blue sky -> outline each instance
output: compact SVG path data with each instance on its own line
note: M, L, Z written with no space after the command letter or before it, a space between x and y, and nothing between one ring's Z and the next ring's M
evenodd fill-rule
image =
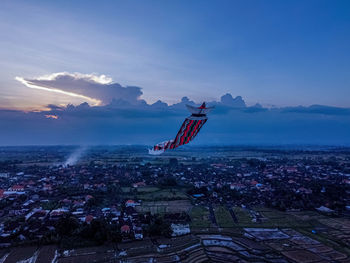
M305 144L350 145L350 1L257 1L206 1L202 0L182 1L161 0L157 1L26 1L2 0L0 8L0 139L0 145L67 144L152 144L172 138L188 113L185 109L185 103L200 103L204 100L217 107L193 144Z
M1 2L0 17L0 100L2 107L19 108L34 108L51 103L62 104L83 102L64 95L29 89L14 77L33 78L59 72L72 72L104 74L123 86L130 85L142 87L143 93L142 98L151 104L159 99L172 104L187 95L196 101L217 99L226 92L244 97L248 104L260 103L264 105L288 106L322 104L344 107L349 107L350 83L350 5L348 1L158 1L5 1Z

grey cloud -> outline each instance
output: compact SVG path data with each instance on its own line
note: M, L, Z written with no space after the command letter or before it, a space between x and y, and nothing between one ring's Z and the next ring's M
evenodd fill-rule
M184 118L189 115L184 105L195 103L184 97L181 102L169 106L162 102L157 102L151 105L141 100L134 104L121 99L115 100L104 106L90 106L86 102L76 106L70 104L65 107L49 106L51 110L40 112L26 112L10 110L0 110L0 145L66 144L144 144L151 145L175 136ZM219 102L210 102L217 107L209 116L209 120L192 144L311 144L324 144L350 145L350 109L321 106L280 108L268 109L258 105L243 108L231 107ZM57 116L57 120L49 116Z
M315 114L334 115L350 115L350 108L345 108L335 107L320 105L312 105L308 107L298 106L300 107L287 107L282 109L282 112L287 112L302 113Z
M243 108L246 107L245 101L243 100L241 96L238 96L234 98L232 96L229 92L221 97L221 103L224 105L231 107L239 108Z
M0 110L0 145L66 144L144 144L151 145L175 136L185 117L189 115L185 105L199 105L187 97L183 97L179 103L169 105L159 100L151 105L139 97L143 94L140 87L124 87L103 76L90 75L86 74L57 73L49 76L33 79L25 79L29 84L70 92L103 101L103 106L85 103L65 106L48 105L49 110L40 112L27 112L11 110ZM221 97L220 101L211 101L206 104L216 107L209 116L209 120L192 144L340 144L350 144L350 109L316 105L305 107L264 108L259 104L248 107L241 96L234 97L228 93Z

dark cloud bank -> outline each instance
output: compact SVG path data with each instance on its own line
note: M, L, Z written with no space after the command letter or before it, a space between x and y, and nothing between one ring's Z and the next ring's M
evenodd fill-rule
M88 84L79 82L79 87L66 88L67 84L77 81L63 77L59 82L61 86L57 88L75 92L103 100L104 106L90 106L86 103L77 106L69 105L65 107L49 105L50 110L41 112L28 112L9 110L0 110L0 145L93 144L143 144L152 145L175 136L184 118L189 115L184 104L196 105L189 98L185 97L178 103L170 106L160 100L150 105L140 98L142 91L137 87L123 87L114 83L102 84L91 83L92 87ZM341 108L318 105L303 107L265 108L258 104L248 107L241 96L233 97L229 94L224 94L219 101L207 102L217 108L210 114L209 120L192 144L256 144L260 145L297 144L340 145L350 145L350 108ZM49 83L40 82L42 84L53 86Z
M145 144L150 145L174 136L185 117L189 115L185 108L185 104L195 104L185 97L180 103L169 106L159 101L151 105L141 101L135 104L131 104L124 100L114 100L109 104L102 106L91 107L86 103L76 106L59 107L54 105L50 105L50 110L42 112L28 112L5 110L0 110L1 127L0 132L0 145L68 144ZM215 110L210 114L208 122L193 144L302 144L345 145L350 144L350 109L321 106L278 108L269 109L259 106L247 107L241 97L232 98L226 94L221 101L208 103L216 106ZM58 116L57 120L49 115Z

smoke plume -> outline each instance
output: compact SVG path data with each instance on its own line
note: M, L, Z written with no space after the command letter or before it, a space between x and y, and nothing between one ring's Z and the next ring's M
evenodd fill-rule
M68 165L71 166L76 164L86 152L87 151L87 147L85 146L81 146L74 151L73 151L66 161L65 160L64 166L67 167Z

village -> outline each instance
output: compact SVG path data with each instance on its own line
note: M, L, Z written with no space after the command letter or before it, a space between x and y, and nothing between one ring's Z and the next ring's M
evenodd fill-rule
M251 261L264 260L271 262L305 262L299 251L318 256L320 263L332 251L335 262L345 262L349 259L350 233L350 155L347 151L335 154L330 151L301 151L289 156L288 151L255 150L233 151L221 150L206 157L196 152L181 152L175 155L156 157L145 155L142 151L122 153L117 150L94 149L87 153L75 164L62 165L67 155L66 150L50 148L38 151L29 158L13 149L3 148L0 155L0 245L2 249L4 262L11 259L13 249L36 246L32 256L44 247L56 247L50 252L57 262L63 262L66 258L79 257L74 251L84 248L114 246L94 255L107 256L111 260L139 259L143 251L152 251L148 258L156 258L158 254L171 258L169 262L187 258L190 250L201 249L204 262L212 257L228 257ZM250 242L270 250L270 257L277 260L270 261L251 251L251 246L243 245ZM327 247L325 256L316 255L312 250L321 245ZM177 242L189 245L175 250ZM224 247L227 251L217 251L212 247ZM302 241L311 244L308 250ZM276 249L280 244L282 249Z

